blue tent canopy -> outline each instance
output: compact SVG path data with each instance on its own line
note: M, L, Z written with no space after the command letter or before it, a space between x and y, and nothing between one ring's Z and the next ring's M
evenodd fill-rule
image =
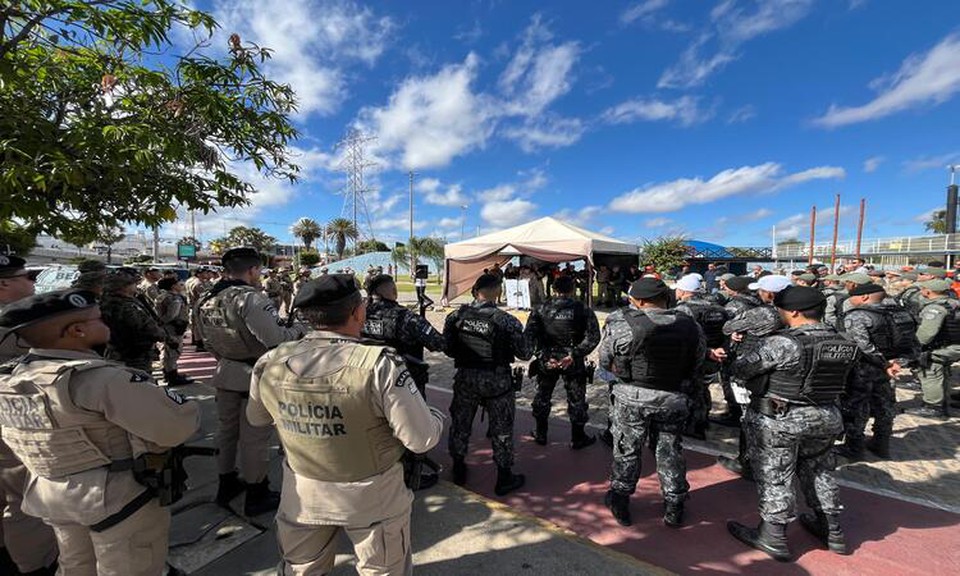
M724 247L720 245L708 242L693 240L689 240L685 242L690 249L691 256L712 259L732 259L736 256Z

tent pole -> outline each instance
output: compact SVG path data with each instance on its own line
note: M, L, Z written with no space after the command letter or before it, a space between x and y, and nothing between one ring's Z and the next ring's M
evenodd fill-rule
M586 304L588 308L593 308L593 268L591 260L588 258L584 258L587 273L586 282L586 292L587 300Z

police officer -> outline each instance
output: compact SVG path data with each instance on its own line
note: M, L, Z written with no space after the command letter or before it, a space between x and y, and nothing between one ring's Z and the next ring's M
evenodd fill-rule
M559 379L563 378L572 430L570 447L574 449L582 449L595 443L596 438L585 433L585 426L589 419L586 397L586 365L584 360L600 342L600 329L595 313L575 297L575 280L569 276L562 276L553 283L554 297L531 313L525 331L536 355L534 362L536 366L537 388L532 404L532 412L537 425L532 435L537 444L546 446L548 423L554 389Z
M913 272L908 272L901 275L903 287L896 297L896 302L909 311L917 318L919 318L920 302L920 286L918 285L919 275Z
M484 273L476 281L473 288L475 300L447 316L443 332L446 343L443 351L455 361L454 394L450 408L451 424L448 447L453 460L453 481L460 486L466 482L467 470L465 461L474 417L479 406L484 409L489 419L489 429L494 461L499 469L494 492L501 496L522 487L525 481L524 475L511 472L514 461L514 441L513 437L515 402L511 365L515 358L526 360L532 356L531 347L523 332L523 326L517 319L495 306L502 292L500 277Z
M353 543L360 575L386 574L407 575L413 573L410 522L412 494L404 485L403 468L399 462L406 449L423 454L439 442L444 415L426 404L401 357L385 346L359 343L366 307L351 275L325 275L305 285L293 304L315 329L300 341L283 343L262 357L254 368L246 414L253 426L275 425L285 452L282 498L276 521L283 559L279 574L328 574L333 567L337 545L337 533L343 531Z
M423 360L424 348L434 352L442 351L445 344L443 336L423 317L414 313L397 303L398 291L394 279L388 275L380 274L372 277L368 282L368 300L366 306L366 319L361 333L364 338L392 347L403 359L406 367L422 396L426 399L426 386L429 380L429 365ZM417 489L425 489L437 483L438 475L430 473L422 473L418 479L410 478L408 485ZM408 455L405 465L408 476L418 471L423 463L435 468L437 466L423 458Z
M749 288L750 284L757 281L749 277L740 276L728 279L724 283L726 292L729 296L727 302L724 306L731 318L735 318L748 310L762 305L763 303Z
M157 283L160 293L156 302L157 312L161 327L165 330L167 336L161 347L161 363L165 382L170 386L187 385L194 381L178 373L178 361L181 355L183 343L183 337L189 325L189 308L184 293L184 284L175 277L162 279Z
M19 571L26 574L53 575L56 570L57 547L52 529L37 518L24 514L21 508L23 492L27 479L27 470L1 439L0 441L0 573L5 574ZM0 308L34 294L34 275L25 269L25 260L14 255L0 255ZM29 348L18 336L0 327L0 363L7 362L28 352Z
M701 281L695 276L689 275L682 278L676 283L675 292L677 303L676 310L689 316L695 320L704 332L708 348L716 358L725 358L726 354L724 349L727 339L723 332L723 327L729 316L725 308L709 301L703 295ZM712 403L709 388L710 381L717 377L721 364L712 360L706 360L703 365L703 370L697 379L697 389L692 396L691 421L686 432L689 436L700 439L705 439L705 433L708 423L708 417Z
M274 306L278 313L281 308L281 304L282 286L278 276L277 270L272 269L267 271L266 276L263 280L262 285L263 290Z
M155 305L156 300L159 296L159 290L157 283L163 276L159 269L154 267L149 267L144 270L142 278L137 286L136 295L140 296L144 302L152 309Z
M246 488L244 514L254 516L276 508L280 494L269 490L267 475L270 428L252 427L244 414L248 398L252 367L265 352L283 342L301 337L305 329L299 325L284 326L273 303L260 289L260 254L252 248L232 248L222 255L223 277L204 296L199 305L199 322L205 346L217 358L218 364L210 383L216 388L219 484L216 501L224 507ZM240 481L236 469L239 451L240 472L246 484Z
M121 268L108 275L104 281L104 292L100 305L104 321L110 329L110 339L106 349L105 357L122 363L148 373L152 373L152 363L157 354L157 343L164 342L168 336L161 326L152 305L137 297L137 285L139 277L136 271L130 268Z
M613 461L610 487L604 501L619 524L627 526L632 523L628 502L640 477L640 455L648 434L656 436L656 464L665 503L664 523L674 528L682 524L684 504L689 488L686 478L686 465L682 450L682 432L689 414L690 396L707 354L706 342L702 331L693 319L667 307L671 290L657 278L641 278L632 285L628 293L630 306L612 313L607 320L599 353L599 366L615 375L612 411Z
M733 371L751 387L751 400L744 422L751 448L753 473L757 480L761 521L755 529L730 520L727 525L731 534L740 541L781 561L789 561L791 556L786 537L786 526L795 516L794 476L798 479L806 499L815 515L801 514L801 523L835 553L846 554L846 546L839 520L841 508L835 474L835 459L831 448L844 427L837 403L847 384L859 355L857 345L841 336L832 328L822 323L825 299L816 288L793 286L776 293L774 304L787 328L762 339L758 346L734 359Z
M90 291L95 293L99 298L102 294L103 290L103 283L107 274L107 268L105 264L96 260L86 260L77 265L77 270L80 274L71 284L72 288Z
M204 292L212 285L210 281L213 273L207 268L201 267L193 271L193 275L185 281L185 294L190 312L190 326L192 343L194 344L198 352L205 351L199 329L197 319L198 312L197 306Z
M848 301L852 307L844 316L845 334L859 346L861 354L857 367L857 376L842 398L841 409L844 419L845 443L837 452L851 460L861 460L865 446L880 458L889 458L889 445L896 413L896 396L891 380L898 375L902 367L916 360L919 347L915 336L917 327L911 314L894 303L885 305L886 291L876 283L852 287ZM871 413L874 419L872 440L864 444L864 430Z
M841 276L843 286L843 290L838 290L826 298L826 307L824 319L824 323L832 326L839 331L843 331L843 314L850 309L846 301L849 297L849 291L856 286L870 284L872 280L869 275L862 273L848 273Z
M947 280L935 279L918 282L920 294L919 324L916 335L923 352L921 356L919 378L922 391L922 406L903 411L914 416L942 419L947 417L946 403L948 399L945 393L948 383L947 367L960 359L960 302L948 296L950 284Z
M164 572L170 522L170 510L161 507L154 491L138 482L133 471L135 459L145 453L161 453L189 439L199 427L199 407L176 394L155 386L144 372L102 359L93 349L109 340L109 328L103 323L93 292L68 289L32 296L6 306L0 314L0 325L18 335L32 347L27 355L0 368L0 423L5 441L29 471L22 502L23 510L52 526L59 544L60 573L109 576L131 575L158 576Z

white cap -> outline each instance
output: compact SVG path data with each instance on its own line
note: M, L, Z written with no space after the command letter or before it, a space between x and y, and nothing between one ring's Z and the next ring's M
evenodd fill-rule
M698 273L695 272L688 274L684 277L693 277L700 281L703 281L703 276Z
M753 290L762 290L773 293L777 293L792 285L791 280L785 276L777 275L770 275L759 278L757 282L748 285L748 289Z
M700 290L702 281L693 274L683 276L676 284L676 288L688 292L696 292Z

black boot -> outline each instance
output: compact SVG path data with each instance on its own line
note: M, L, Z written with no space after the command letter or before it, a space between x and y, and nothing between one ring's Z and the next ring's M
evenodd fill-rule
M244 514L249 517L257 516L270 511L276 510L280 502L280 493L269 490L269 482L266 478L262 481L255 484L247 483L247 490L244 507Z
M216 496L216 503L221 506L228 507L231 501L246 490L246 484L238 479L238 473L236 471L226 474L220 474L218 490Z
M663 518L664 523L669 527L677 528L682 526L683 521L684 507L683 502L673 502L675 503L665 502L665 512Z
M944 409L942 405L923 403L924 404L920 407L904 410L905 414L927 418L942 419L946 419L947 417Z
M453 459L452 475L454 484L461 486L465 484L467 476L467 467L464 458L454 456Z
M884 435L876 435L866 444L866 448L879 458L886 460L890 459L890 436Z
M596 442L596 437L589 435L585 432L585 424L574 424L572 427L572 433L570 447L575 450L583 449L592 445Z
M168 386L180 386L192 384L195 382L191 379L182 375L178 371L165 371L163 374L166 382Z
M548 418L537 418L536 420L535 429L531 431L531 435L536 444L543 446L547 444Z
M854 439L847 435L844 444L836 448L836 453L850 462L857 462L864 459L864 442L862 438Z
M510 468L498 467L498 474L495 486L495 494L498 496L503 496L512 491L521 488L525 483L525 476L522 474L514 474Z
M59 562L55 561L49 566L32 571L24 573L22 573L22 576L56 576L58 569L58 563ZM18 574L18 572L13 572L13 574ZM5 574L7 572L2 572Z
M845 555L849 553L846 546L844 534L840 526L838 515L827 515L821 512L817 512L814 514L804 513L800 514L799 519L802 526L831 550L835 553Z
M613 447L613 437L611 432L609 428L600 434L599 438L601 442L611 448Z
M757 528L752 528L734 521L728 521L727 526L729 532L738 540L751 547L764 552L776 560L785 562L793 559L787 544L785 524L772 524L761 521Z
M605 504L619 524L623 526L628 526L632 525L632 521L629 506L630 495L619 493L613 490L609 490L605 497Z

